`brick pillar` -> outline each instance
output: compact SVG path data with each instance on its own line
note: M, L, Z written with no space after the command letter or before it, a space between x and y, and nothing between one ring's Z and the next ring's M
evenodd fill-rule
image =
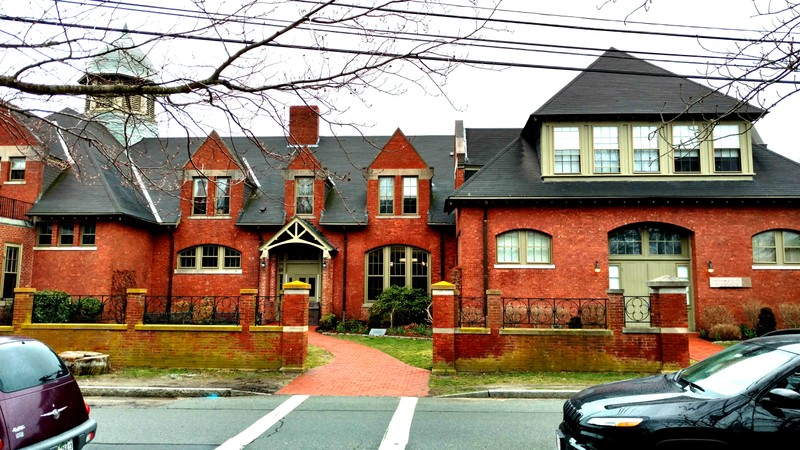
M239 321L243 332L249 332L251 326L253 326L255 322L255 297L258 293L258 289L240 289L239 308Z
M143 324L143 318L145 310L145 297L147 293L146 289L131 288L126 290L126 322L129 331L133 331L137 325Z
M455 331L458 325L458 311L455 294L455 285L449 282L441 281L431 286L433 319L432 327L433 361L432 373L455 373L456 354L455 349Z
M15 332L19 332L24 324L28 324L32 323L33 296L36 292L36 288L24 287L19 287L14 289L15 297L14 299L12 325Z
M283 284L283 294L281 304L281 324L283 328L281 345L282 371L304 371L308 345L308 300L311 285L298 281Z
M690 362L688 344L688 321L686 289L689 281L669 276L663 276L650 281L647 284L650 289L651 317L651 326L660 330L662 364L670 368L688 366Z
M608 300L606 308L606 318L607 328L617 334L621 334L623 329L625 326L625 316L624 293L623 289L608 289L607 292Z
M488 328L494 331L503 328L503 305L501 296L503 292L500 290L486 290L487 314L487 328Z

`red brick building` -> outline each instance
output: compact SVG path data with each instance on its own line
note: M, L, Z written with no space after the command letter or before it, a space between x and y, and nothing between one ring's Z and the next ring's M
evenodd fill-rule
M383 289L394 284L430 289L439 280L455 281L462 296L481 297L490 289L515 298L605 298L608 289L623 290L626 296L647 296L646 281L665 275L688 279L689 328L699 327L704 307L725 304L743 321L742 305L753 300L777 311L782 303L796 302L794 292L800 283L800 165L768 150L751 125L764 112L612 49L532 115L524 129L471 129L457 123L455 135L405 136L399 129L391 136L319 136L319 111L313 107L291 107L289 136L247 138L219 136L215 131L203 138L158 138L140 132L121 138L113 120L102 126L112 104L138 106L111 110L149 120L152 99L114 103L115 99L88 99L84 115L69 111L51 117L66 133L49 126L6 117L6 132L0 134L1 197L34 204L26 215L0 227L7 263L2 292L17 286L64 290L77 295L119 294L129 287L144 288L153 295L237 295L241 288L257 288L260 295L277 295L283 282L302 281L311 284L311 318L330 312L342 318L365 318L368 306Z

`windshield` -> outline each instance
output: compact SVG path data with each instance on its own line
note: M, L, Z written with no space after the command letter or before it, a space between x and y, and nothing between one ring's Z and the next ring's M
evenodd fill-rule
M796 355L792 353L773 348L743 344L739 344L731 347L688 368L677 374L683 379L693 383L707 392L726 396L741 393L767 375L784 365Z

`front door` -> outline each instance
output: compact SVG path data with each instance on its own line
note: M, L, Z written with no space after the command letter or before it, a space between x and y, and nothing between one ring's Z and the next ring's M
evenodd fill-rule
M17 245L5 244L2 285L2 299L14 299L14 289L19 285L19 277L20 259L21 247Z
M318 325L320 316L319 280L320 276L318 265L314 264L295 264L289 263L286 268L285 282L300 281L310 285L309 296L309 325L314 326Z

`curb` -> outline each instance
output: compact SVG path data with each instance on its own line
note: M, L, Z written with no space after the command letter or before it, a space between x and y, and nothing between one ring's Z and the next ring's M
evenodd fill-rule
M579 389L571 390L507 390L500 389L496 390L478 391L440 396L437 398L512 398L535 399L567 399L579 391Z
M187 397L229 397L242 394L234 394L234 390L225 388L182 388L160 387L140 387L118 386L81 386L81 391L84 397L102 396L119 397L145 397L164 398ZM247 395L253 395L251 392Z

